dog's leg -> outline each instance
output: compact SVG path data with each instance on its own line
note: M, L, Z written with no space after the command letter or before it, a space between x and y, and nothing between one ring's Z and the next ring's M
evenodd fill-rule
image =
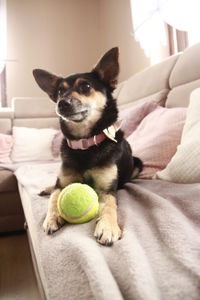
M74 182L81 182L81 176L78 174L73 170L68 169L66 170L61 167L54 190L51 195L49 200L48 209L47 215L43 224L44 229L47 234L51 234L58 230L65 223L64 219L60 216L57 207L57 203L59 194L61 190L61 189Z
M109 166L103 167L94 168L88 171L88 175L92 178L94 183L94 187L97 192L99 196L100 208L103 207L100 211L100 215L97 221L96 229L94 234L98 242L104 245L112 245L113 242L121 238L122 233L118 225L117 218L117 203L115 195L117 188L118 181L117 183L118 173L117 166L114 164Z
M51 194L53 191L55 187L55 185L51 185L53 186L49 186L42 189L38 194L40 196L44 196L51 195Z
M60 189L56 189L51 195L49 200L48 211L47 215L43 224L43 227L45 231L47 234L51 234L58 230L65 222L62 217L60 217L57 207L57 202L59 194L61 190Z
M117 208L116 199L114 195L110 194L103 194L101 195L100 196L100 201L101 201L105 202L104 206L97 221L97 223L94 235L99 243L107 246L111 246L114 242L121 238L122 234L122 232L120 228L119 227L117 220Z

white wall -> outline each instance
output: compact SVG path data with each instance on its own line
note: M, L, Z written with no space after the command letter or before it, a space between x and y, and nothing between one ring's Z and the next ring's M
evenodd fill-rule
M99 42L97 33L99 21L98 14L98 1L94 0L11 0L7 0L8 20L8 58L13 59L17 59L17 63L7 63L7 94L10 104L12 97L23 96L39 96L44 95L33 80L32 73L32 69L37 68L43 68L55 73L65 75L73 72L90 70L91 66L95 63L97 58L100 54L99 47L97 46Z
M150 65L150 60L145 56L143 51L130 33L133 33L130 6L130 0L7 0L8 18L8 58L18 60L14 62L7 63L7 94L10 105L12 97L43 96L44 94L37 86L32 76L32 69L37 68L42 68L58 74L66 75L75 72L89 71L103 53L115 46L119 46L120 50L120 64L121 66L120 81L123 81L133 74Z
M120 60L121 70L119 80L122 81L126 79L133 74L150 65L150 60L145 55L143 51L135 40L132 34L133 30L132 25L132 21L130 5L130 0L99 0L100 4L100 26L101 46L102 52L114 46L119 46L120 50Z

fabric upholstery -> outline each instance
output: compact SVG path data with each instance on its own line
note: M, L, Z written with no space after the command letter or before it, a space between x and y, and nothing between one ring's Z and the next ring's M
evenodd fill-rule
M6 134L10 134L12 131L12 120L7 118L1 118L0 121L0 132Z
M180 145L178 147L177 151L167 166L163 171L157 173L155 177L161 179L178 183L191 183L200 182L200 120L200 88L192 93L189 107L185 124L183 131Z
M34 118L24 119L26 118L19 119L17 118L13 120L13 126L20 127L39 128L37 129L44 128L50 128L59 129L59 122L57 117L52 117L48 118Z
M147 115L140 123L137 128L128 138L128 140L132 148L133 155L141 158L145 167L140 175L140 178L152 178L155 173L159 170L164 169L172 157L175 153L178 145L179 145L184 124L187 110L186 108L172 108L170 109L162 107L157 106L154 110Z
M181 54L175 65L170 75L169 80L170 88L173 89L173 88L190 82L195 81L200 78L200 61L199 57L200 51L200 43L197 44L185 50L182 55Z
M153 102L148 102L140 104L126 107L121 107L120 111L119 112L119 126L124 132L126 138L132 133L133 133L141 122L146 116L157 108L157 104Z
M13 98L12 101L14 108L14 112L15 118L27 118L25 119L32 118L37 118L56 117L55 108L55 103L51 100L48 98L39 98L33 97L35 98L25 97L19 97L17 98Z
M161 91L169 88L169 76L179 56L180 55L176 55L171 57L160 63L150 67L141 72L140 72L133 76L128 79L121 89L118 96L118 103L121 104L126 103L140 99L151 95Z
M57 134L55 136L53 140L52 147L52 152L54 157L56 158L60 157L60 149L63 138L63 135L60 129Z
M174 107L186 107L189 105L190 97L191 92L197 88L200 87L200 79L198 79L198 80L187 83L173 88L169 93L167 97L166 104L165 104L167 108Z
M40 129L23 127L13 127L13 137L14 143L11 157L14 162L31 161L38 161L51 160L53 159L52 146L53 140L58 130L48 128L44 129Z
M16 187L15 191L11 191L1 192L0 195L0 233L11 232L22 230L24 229L24 220L25 220L24 216L20 197L17 189Z
M83 300L94 299L102 300L113 299L120 300L125 299L178 300L183 299L199 300L200 273L199 256L200 242L199 235L200 213L200 203L199 199L200 185L177 184L159 180L135 180L126 184L125 188L118 191L118 217L124 233L122 239L109 248L98 244L95 240L93 234L95 226L95 219L88 223L77 225L67 224L51 236L44 234L42 224L47 212L48 198L42 199L37 194L42 185L50 185L55 182L59 166L50 165L28 166L18 169L17 174L23 206L38 264L39 270L47 300L64 299L79 299Z
M0 163L11 163L11 161L10 157L12 149L13 143L13 139L12 135L9 135L0 133Z
M4 169L0 169L0 192L15 191L17 190L17 182L15 177L12 171Z
M4 107L0 109L0 119L12 119L14 115L14 110L11 108L4 108Z
M169 93L169 89L164 89L156 93L145 97L134 101L132 101L128 103L120 105L120 107L124 107L128 108L130 106L137 105L149 102L154 102L160 105L161 106L165 106L166 101L168 93Z

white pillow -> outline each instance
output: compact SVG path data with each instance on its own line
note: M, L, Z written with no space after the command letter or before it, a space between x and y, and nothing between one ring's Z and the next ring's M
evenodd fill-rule
M50 160L54 159L52 152L52 145L53 139L58 130L52 129L40 129L21 127L13 127L13 133L14 143L12 152L11 157L14 162L31 161L40 160L38 161L45 160Z
M177 148L177 151L165 169L156 173L155 178L161 179L174 182L181 183L191 183L200 182L200 88L193 91L190 97L190 102L182 135L180 144Z

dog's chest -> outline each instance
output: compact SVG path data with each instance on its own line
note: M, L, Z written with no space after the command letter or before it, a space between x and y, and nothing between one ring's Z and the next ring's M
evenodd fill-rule
M114 180L115 181L117 179L117 175L118 171L117 170L117 166L114 164L109 166L103 167L93 168L85 171L83 174L83 182L89 185L98 190L107 191L108 191Z
M59 182L62 189L70 183L75 182L85 183L89 185L95 189L97 191L102 192L108 192L112 186L114 182L116 182L118 176L118 172L116 164L112 164L107 166L91 168L81 172L78 172L72 169L62 170L60 171L59 178Z

